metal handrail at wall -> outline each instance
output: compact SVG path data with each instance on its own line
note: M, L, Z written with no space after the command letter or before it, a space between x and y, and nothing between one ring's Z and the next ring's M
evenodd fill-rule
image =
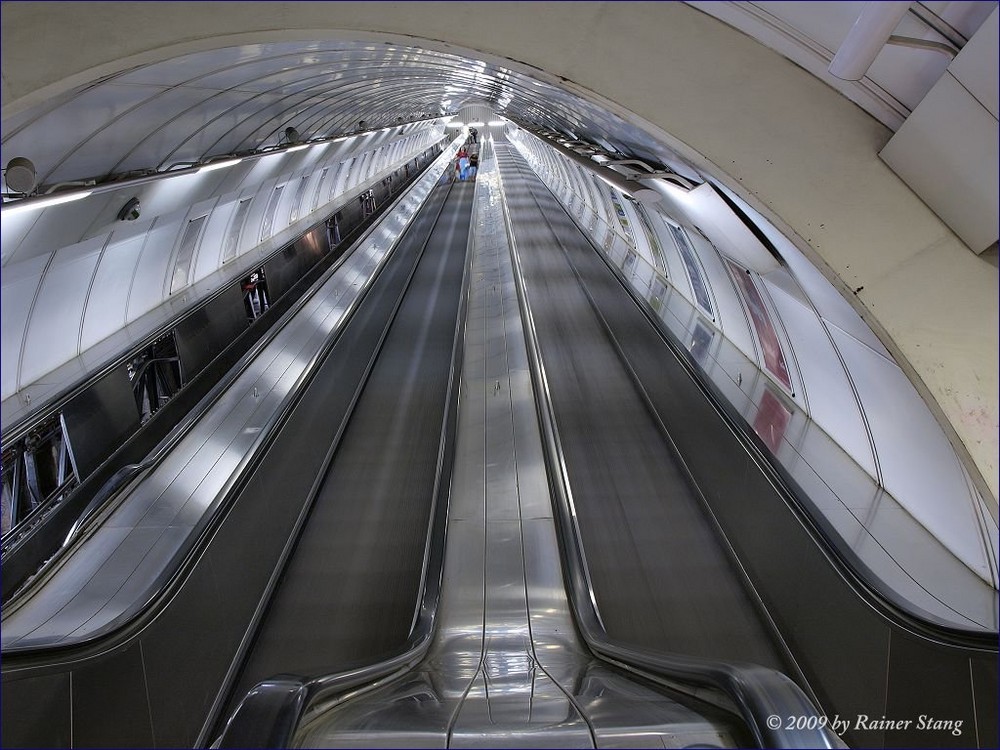
M717 318L710 317L676 285L641 246L636 234L628 235L614 218L616 209L606 200L599 211L590 202L610 188L599 183L586 196L567 183L566 173L579 167L566 163L558 173L552 162L566 159L554 152L542 156L543 143L523 133L513 141L568 212L686 355L691 364L758 439L758 446L800 489L799 494L813 518L837 544L842 553L879 594L918 617L945 627L973 633L997 633L999 592L981 572L976 572L905 506L886 485L868 471L774 381L774 376L729 339ZM980 530L967 543L982 547L984 560L996 558L997 528L979 500L977 519ZM672 234L695 252L687 230L671 222ZM955 493L979 498L971 481L955 488ZM628 198L618 192L618 199L628 204ZM636 206L635 211L649 211L646 206Z

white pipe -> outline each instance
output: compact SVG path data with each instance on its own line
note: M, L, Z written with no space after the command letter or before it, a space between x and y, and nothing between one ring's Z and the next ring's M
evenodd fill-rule
M889 39L896 27L909 10L911 3L907 0L879 1L867 2L839 48L828 69L832 75L843 80L856 81L863 77Z

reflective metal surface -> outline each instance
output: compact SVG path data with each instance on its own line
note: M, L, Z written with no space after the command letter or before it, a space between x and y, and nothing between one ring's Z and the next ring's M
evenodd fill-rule
M3 218L0 257L3 267L2 371L0 412L6 440L29 419L92 372L100 369L226 286L252 273L313 225L358 199L360 193L440 140L442 129L425 123L320 144L303 151L274 154L215 171L174 176L140 188L124 187L86 201ZM202 224L193 257L180 275L181 253L178 241L195 221ZM137 193L142 199L142 217L132 223L115 220L118 205Z
M304 747L664 747L740 744L744 739L739 723L717 711L697 712L598 663L578 640L565 594L522 330L500 203L503 198L492 158L484 163L477 182L474 247L456 451L438 629L427 657L403 677L345 700L301 729L295 743Z
M551 151L539 140L521 131L512 140L576 222L687 350L703 372L744 417L806 493L816 513L886 595L923 616L962 629L996 631L998 594L995 584L997 530L950 445L896 363L861 334L863 326L828 325L829 310L838 309L827 299L818 315L791 274L783 268L758 278L791 342L790 351L806 377L792 398L767 375L758 348L741 340L751 332L726 269L724 252L708 242L695 227L681 228L682 212L659 214L663 208L643 208L655 222L666 216L699 260L712 296L714 317L708 315L686 286L688 274L657 271L648 236L634 217L636 210L621 194L609 201L609 189ZM678 247L669 234L661 240L667 259L677 256Z
M408 192L396 210L380 222L342 264L322 281L297 314L280 327L266 347L244 365L237 379L221 393L209 394L214 403L153 469L133 481L123 500L108 512L52 572L5 608L1 638L4 653L80 642L104 633L138 613L168 579L258 449L267 441L286 405L290 403L382 263L435 184L450 156L447 151Z
M645 157L652 142L637 129L563 91L497 65L425 49L344 39L245 45L199 52L117 73L4 121L2 145L5 152L32 158L42 185L167 166L278 144L287 126L294 126L304 140L390 126L455 112L468 100L488 101L499 114L583 138L589 137L614 144L617 138L634 139Z

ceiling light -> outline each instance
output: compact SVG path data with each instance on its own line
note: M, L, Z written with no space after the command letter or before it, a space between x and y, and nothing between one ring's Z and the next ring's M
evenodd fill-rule
M198 169L199 173L212 171L232 166L241 162L242 158L234 158L232 159L227 159L206 163Z
M287 153L289 153L302 150L308 148L311 144L303 144L299 145L292 146L284 150Z
M26 199L15 202L3 204L3 213L9 215L15 213L24 212L33 209L39 209L77 200L88 197L93 192L92 190L83 191L61 194L47 196L35 199Z

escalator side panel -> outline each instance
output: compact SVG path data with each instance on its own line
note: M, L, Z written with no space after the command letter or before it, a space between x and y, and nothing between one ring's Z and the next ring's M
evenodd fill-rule
M295 550L283 574L241 676L232 694L234 703L258 682L279 673L306 675L340 671L350 664L373 662L402 646L408 637L420 591L422 562L433 498L438 455L471 218L472 185L456 185L442 213L342 439Z
M354 392L374 352L393 305L403 291L422 239L427 236L446 190L435 189L386 266L268 450L268 456L284 456L287 460L264 462L256 468L203 551L193 563L172 599L125 646L75 650L69 662L57 652L5 658L3 676L4 746L57 746L62 717L72 722L74 744L85 744L75 730L89 721L83 715L85 696L67 686L92 667L104 676L100 681L121 686L141 697L151 724L147 731L135 726L136 734L122 734L129 725L112 731L126 746L193 746L295 523L310 498L315 479L354 400ZM54 721L32 722L27 714L8 713L7 707L16 705L54 705ZM105 690L105 702L92 721L106 730L118 720L119 708ZM133 649L142 654L139 674L122 652ZM53 681L53 675L68 678L66 690ZM91 744L107 746L102 735Z
M935 643L889 621L859 595L804 526L764 468L666 346L637 305L625 302L623 289L596 250L586 242L573 247L573 263L655 411L668 428L671 439L746 570L766 609L828 716L846 717L852 724L843 739L855 746L975 744L984 747L997 747L996 711L974 731L977 710L997 705L996 652ZM962 736L957 739L945 729L903 739L901 733L868 728L857 722L857 716L889 717L888 706L901 711L889 718L918 721L921 714L963 722ZM551 216L566 216L562 209Z

